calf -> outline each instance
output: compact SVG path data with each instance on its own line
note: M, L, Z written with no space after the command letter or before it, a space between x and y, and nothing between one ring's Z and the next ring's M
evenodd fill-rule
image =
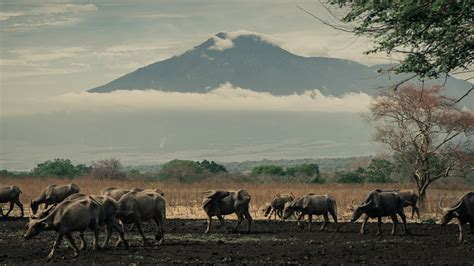
M300 222L304 215L309 215L309 223L308 227L311 231L312 219L312 215L323 215L324 221L319 231L323 231L329 221L328 213L331 215L336 225L336 230L338 230L337 215L337 205L335 199L327 195L323 195L307 194L291 202L286 203L285 207L283 211L283 219L286 219L292 215L296 211L301 212L298 216L297 221L298 226L302 227Z
M286 203L294 200L294 196L291 192L287 194L278 194L274 196L269 204L265 206L263 210L262 210L265 217L268 217L268 221L269 219L270 221L272 214L275 214L275 221L277 216L277 215L281 218L283 213L283 209L284 209Z

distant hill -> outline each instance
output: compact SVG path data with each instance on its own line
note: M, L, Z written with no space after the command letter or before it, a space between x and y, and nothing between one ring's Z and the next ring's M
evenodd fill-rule
M141 90L150 89L179 92L195 92L204 93L217 87L221 84L228 82L236 86L261 92L269 92L275 95L287 95L295 93L302 93L307 90L319 89L323 94L328 95L340 96L348 92L364 92L370 94L375 94L377 88L394 84L409 76L405 75L389 76L379 74L377 70L388 67L390 65L378 65L370 67L353 61L347 60L323 57L305 57L293 54L283 49L262 35L244 32L232 32L230 33L219 33L192 49L180 55L148 65L101 86L89 90L89 92L107 93L116 90ZM461 96L471 85L465 81L449 78L447 82L447 95ZM438 80L431 83L441 83L445 81Z

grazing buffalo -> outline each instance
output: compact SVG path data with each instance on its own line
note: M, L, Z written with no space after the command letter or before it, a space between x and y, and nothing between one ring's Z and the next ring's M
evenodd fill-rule
M442 207L442 199L440 200L439 207L443 211L443 216L440 223L444 226L448 223L454 218L458 219L459 235L458 239L461 243L463 240L463 233L462 226L467 223L470 223L471 234L474 234L474 192L469 192L460 198L454 206L450 207Z
M265 206L262 210L263 213L266 218L267 216L269 221L274 213L274 217L275 221L277 216L281 218L283 214L283 210L287 202L291 202L295 199L294 195L291 193L287 193L289 194L278 194L273 197L270 203Z
M416 212L418 220L420 218L419 211L418 207L416 206L419 198L418 194L412 190L404 190L406 191L394 190L376 189L373 191L382 192L393 192L398 193L400 197L404 200L404 207L411 207L412 211L411 219L413 219L415 212Z
M390 216L393 222L393 226L391 234L395 236L396 228L398 223L397 214L401 217L404 227L405 233L409 233L406 224L406 217L404 213L404 201L397 193L393 192L382 192L372 191L368 196L366 200L359 206L353 206L352 210L354 210L351 222L355 222L365 213L364 221L361 228L360 233L361 235L365 233L365 227L369 218L378 218L378 228L377 235L381 235L381 231L382 217Z
M338 231L337 220L337 205L335 199L327 195L323 195L307 194L291 202L286 203L284 208L283 215L283 219L286 219L292 215L296 211L301 212L298 216L297 221L298 226L303 227L300 222L304 215L309 215L309 223L308 227L311 231L312 219L312 215L323 215L324 221L319 231L323 231L329 221L328 213L331 215L336 225Z
M144 245L148 245L149 244L143 232L141 222L153 219L157 226L157 231L155 237L159 242L159 244L162 244L164 239L164 224L166 217L166 199L158 193L153 191L140 191L138 192L130 192L122 196L118 202L117 218L125 224L134 224L137 228L143 239Z
M207 228L205 233L209 233L210 231L213 216L217 216L222 227L225 223L223 216L234 213L238 216L238 220L234 229L234 232L237 232L240 225L245 218L248 222L247 232L250 232L252 220L253 220L249 212L249 204L251 199L250 195L247 191L243 190L236 191L209 191L205 192L206 195L203 200L202 206L208 217L207 222Z
M45 188L37 198L30 202L30 206L33 214L36 214L40 204L45 204L45 208L52 204L57 204L61 202L70 195L81 192L78 186L74 184L70 184L68 185L51 185Z
M7 186L3 187L0 187L0 203L5 203L9 202L10 206L8 212L4 215L1 206L0 207L0 213L2 216L8 216L14 207L14 203L15 204L20 208L21 213L20 217L24 217L24 212L23 205L20 201L19 198L21 193L22 193L19 187L15 186Z
M75 231L81 232L89 228L93 231L94 237L93 246L95 251L97 249L97 245L99 233L99 228L98 223L100 212L100 203L95 200L91 197L85 197L80 199L63 201L56 206L55 207L51 206L51 209L45 217L41 218L30 217L30 220L26 234L24 236L25 239L30 239L43 231L52 230L56 231L58 234L51 251L48 256L48 259L52 259L56 250L60 245L63 238L65 236L74 252L74 256L79 255L79 250L74 242L71 233Z

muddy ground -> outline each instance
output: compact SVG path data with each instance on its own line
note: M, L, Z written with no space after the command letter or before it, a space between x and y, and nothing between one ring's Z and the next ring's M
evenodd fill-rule
M312 232L297 228L294 222L277 222L255 221L251 234L243 233L226 233L225 228L215 229L213 233L204 236L205 220L187 220L173 219L167 221L164 245L157 246L155 241L151 247L142 247L141 236L135 231L126 233L126 237L131 243L130 249L111 247L98 251L93 251L90 246L76 258L72 258L72 253L65 240L51 263L56 264L68 263L85 265L98 264L122 264L175 263L180 264L184 263L197 264L203 263L234 264L244 263L257 264L267 263L324 264L359 264L363 263L376 264L398 263L407 264L474 264L474 235L470 234L469 225L465 226L465 241L459 245L457 241L457 225L449 225L446 229L438 225L409 224L412 235L390 237L391 223L384 224L382 236L375 236L376 224L369 224L369 233L363 236L357 234L361 224L343 224L340 232L335 232L334 224L330 224L325 232L318 232L315 225ZM0 264L44 264L55 237L55 232L45 232L26 242L22 237L25 231L26 219L0 219ZM146 234L150 240L154 240L154 224L146 223ZM88 240L91 240L91 234L87 233ZM118 238L114 235L112 243ZM397 232L401 233L401 225ZM105 235L101 232L101 240ZM228 226L234 223L230 220Z

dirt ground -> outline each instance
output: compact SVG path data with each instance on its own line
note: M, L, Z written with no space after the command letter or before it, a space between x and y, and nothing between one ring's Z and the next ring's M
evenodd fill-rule
M412 235L401 236L401 225L398 229L399 236L389 236L391 223L384 224L382 236L375 236L376 224L372 223L368 225L369 232L363 236L358 235L360 223L353 224L343 223L340 232L335 232L334 224L329 224L325 232L317 231L319 224L314 224L312 232L298 228L294 221L280 222L255 221L251 233L226 233L224 228L213 227L214 231L204 236L205 220L193 220L171 219L166 222L165 242L160 246L153 242L153 246L142 247L141 236L135 231L125 233L131 244L130 250L110 246L100 251L93 251L90 245L77 258L72 258L72 252L64 241L51 263L56 264L70 263L83 265L98 264L143 264L156 263L199 264L203 263L232 264L244 263L249 264L316 264L359 264L363 263L374 264L432 264L461 264L472 265L474 261L474 235L470 234L469 225L465 226L465 241L459 245L457 241L457 225L451 224L444 228L439 225L409 224ZM0 264L17 264L28 265L45 263L55 237L55 232L44 232L29 241L22 239L27 219L0 219ZM154 241L154 224L146 222L145 229L147 238ZM87 233L88 244L91 239L91 234ZM233 225L234 221L228 221L227 226ZM111 243L117 240L115 233ZM242 229L247 228L244 222ZM101 232L101 240L105 235Z

